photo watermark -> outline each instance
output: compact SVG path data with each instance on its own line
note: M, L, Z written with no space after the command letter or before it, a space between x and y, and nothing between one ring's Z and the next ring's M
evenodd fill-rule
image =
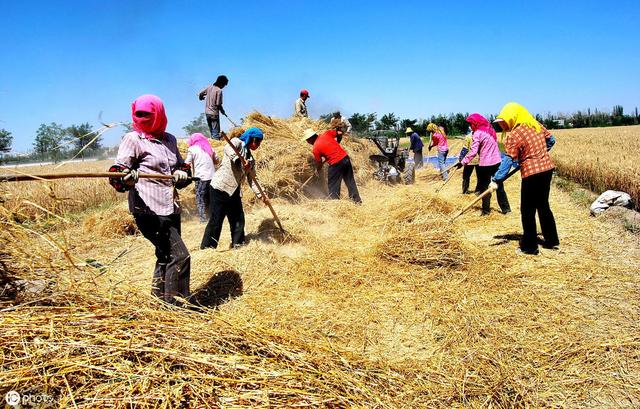
M21 394L19 392L11 390L5 394L5 402L10 406L31 406L52 405L54 402L54 398L46 393L41 393L37 394L33 393Z

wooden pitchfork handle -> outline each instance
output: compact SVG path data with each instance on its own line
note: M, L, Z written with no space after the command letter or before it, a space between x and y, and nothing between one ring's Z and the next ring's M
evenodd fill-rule
M495 190L490 187L482 193L466 206L452 217L451 221L453 221L463 214L475 204L483 198L494 191ZM510 171L502 182L503 182L509 178L519 170L520 169L514 169Z
M22 181L45 180L76 178L100 178L105 177L114 178L127 176L130 173L118 172L86 172L82 173L68 173L46 174L4 175L0 175L0 182L17 182ZM168 180L173 179L173 175L139 173L139 178L154 179L163 179ZM197 178L190 178L193 180L197 180Z
M269 199L259 183L253 171L249 171L248 176L258 189L261 198L263 202L267 205L271 212L278 226L283 233L285 232L280 220L271 204ZM231 141L228 136L224 132L222 134L227 143L231 146L235 153L241 161L243 167L246 169L248 168L248 163L244 157L243 157L238 149Z

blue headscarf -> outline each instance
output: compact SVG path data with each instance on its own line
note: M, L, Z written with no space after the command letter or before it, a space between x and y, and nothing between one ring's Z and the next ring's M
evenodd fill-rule
M258 128L256 127L252 127L248 129L238 138L243 141L246 146L252 138L255 138L261 140L264 138L263 132Z

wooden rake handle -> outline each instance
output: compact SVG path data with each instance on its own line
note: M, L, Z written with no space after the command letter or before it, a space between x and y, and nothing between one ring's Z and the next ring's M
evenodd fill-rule
M479 201L486 196L494 191L494 189L490 188L489 188L482 193L467 205L461 210L452 217L451 221L453 221L463 214ZM503 181L503 182L509 178L519 170L520 169L512 169L507 175Z
M100 178L107 177L111 178L116 177L123 177L128 175L128 173L120 172L83 172L81 173L68 173L46 174L3 175L0 175L0 182L16 182L23 181L46 180L64 179L73 178ZM173 179L173 175L151 174L139 173L139 178L154 179L160 179L169 180Z

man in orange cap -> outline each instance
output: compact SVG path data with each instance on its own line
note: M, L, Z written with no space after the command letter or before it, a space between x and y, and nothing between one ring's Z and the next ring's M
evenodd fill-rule
M306 101L309 97L309 91L305 89L304 89L300 91L300 97L296 100L295 105L295 109L294 116L297 117L308 117L308 113L306 105Z

